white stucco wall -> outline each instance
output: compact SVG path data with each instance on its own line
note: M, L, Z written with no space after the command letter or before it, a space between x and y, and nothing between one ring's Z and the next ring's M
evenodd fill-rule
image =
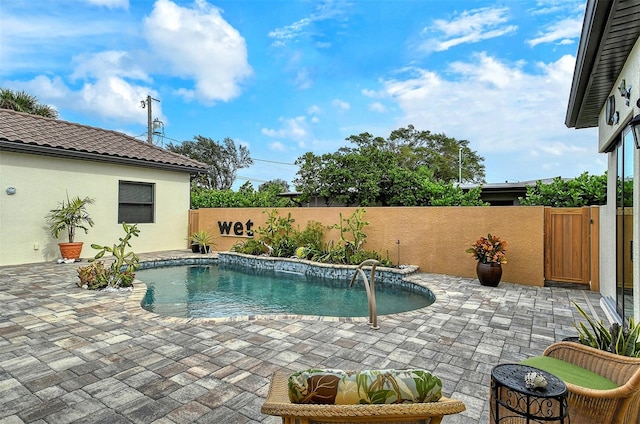
M632 118L640 113L640 109L636 103L640 98L640 38L636 43L625 64L610 94L615 96L616 110L619 114L619 120L617 124L611 125L606 124L606 102L601 111L599 118L599 152L606 152L615 142L618 136ZM615 299L616 293L616 266L615 262L616 246L616 207L615 203L616 193L617 156L615 151L608 153L608 206L601 208L600 257L600 291L603 296ZM634 310L635 318L640 320L640 248L635 247L640 245L640 150L634 149L634 208L633 234L634 246L633 252ZM631 94L628 106L617 89L624 78L626 86L631 86Z
M603 296L615 299L616 295L616 262L615 258L616 252L616 205L614 201L600 207L600 230L599 237L600 243L599 247L600 259L600 292ZM616 199L616 175L615 170L617 159L615 152L608 155L608 170L607 199ZM613 173L611 170L613 165Z
M604 104L599 117L599 152L605 152L607 148L615 139L618 134L625 128L628 123L636 114L640 113L640 109L636 106L636 102L640 97L640 38L636 43L623 68L619 77L609 95L614 95L616 110L619 114L619 120L617 124L609 125L606 122L606 103ZM625 105L625 100L621 97L618 88L624 78L627 86L631 85L631 95L629 105Z
M155 183L155 223L138 225L140 236L132 240L132 250L138 253L185 248L188 229L189 189L189 173L168 171L146 168L8 152L0 152L0 265L53 261L59 258L58 241L66 241L66 234L62 234L60 240L53 240L49 233L45 217L51 208L55 208L67 195L96 198L96 203L87 208L96 224L87 235L80 229L75 240L84 242L82 258L92 257L96 252L89 244L113 245L124 233L121 224L117 222L118 202L118 180ZM7 195L6 187L15 187L15 195Z

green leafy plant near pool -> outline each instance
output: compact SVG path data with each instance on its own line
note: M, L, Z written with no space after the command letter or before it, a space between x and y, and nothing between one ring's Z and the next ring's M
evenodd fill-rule
M289 213L286 217L279 216L278 211L274 209L268 212L269 216L264 227L259 227L255 230L256 238L243 241L234 245L231 250L240 253L256 255L267 255L277 257L297 257L325 263L346 264L358 264L367 259L376 259L384 266L392 266L391 261L377 252L363 249L367 237L364 228L370 223L364 220L365 209L356 209L350 217L343 218L341 213L339 223L326 227L315 221L309 221L303 230L294 228L295 221ZM331 241L325 244L325 232L330 229L337 229L341 232L337 242Z
M132 286L135 276L135 272L139 267L139 257L132 251L127 251L126 248L131 247L130 242L131 238L139 236L140 231L135 224L129 225L124 222L122 224L126 236L119 238L119 243L115 244L111 247L92 244L92 248L100 250L93 258L89 259L90 265L78 269L78 274L80 281L79 286L94 290L99 290L107 287L114 288L124 288ZM114 259L109 268L105 267L104 262L98 260L104 257L105 253L111 253Z
M190 238L191 243L198 246L198 251L201 253L208 253L211 248L215 248L215 243L212 236L208 232L204 230L200 230L193 233Z

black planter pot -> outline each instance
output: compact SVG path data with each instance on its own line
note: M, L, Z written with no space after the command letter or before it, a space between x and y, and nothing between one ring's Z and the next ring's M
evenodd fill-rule
M502 268L500 263L485 263L477 262L476 272L481 285L485 286L496 287L499 283L501 279L502 273Z
M208 253L209 253L210 249L210 246L203 246L199 245L199 253L203 254Z
M196 243L192 243L191 246L192 253L200 253L200 245Z

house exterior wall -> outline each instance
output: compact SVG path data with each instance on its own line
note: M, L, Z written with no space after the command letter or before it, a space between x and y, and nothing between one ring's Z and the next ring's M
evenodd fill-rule
M418 265L420 272L435 273L474 278L476 262L465 250L479 238L490 233L507 241L507 263L503 267L502 281L537 286L544 285L544 207L523 207L497 206L493 207L366 207L364 218L370 224L363 229L367 236L365 248L387 255L393 263ZM263 208L216 208L195 210L192 230L205 230L214 236L215 250L228 251L234 243L246 239L246 223L251 221L253 230L264 225L268 215ZM278 208L278 216L285 217L290 213L295 220L294 227L304 229L309 221L316 221L326 225L339 224L341 212L343 219L349 218L356 208L315 208ZM337 229L327 232L327 240L337 240L339 235ZM221 235L220 223L226 224L230 235ZM238 231L242 235L234 236L234 225Z
M605 205L600 206L600 247L599 251L600 255L600 293L605 297L609 297L615 300L616 292L616 262L615 257L616 253L616 206L615 202L609 202ZM607 192L607 199L616 199L616 170L617 158L614 152L608 155Z
M59 240L52 240L45 217L67 195L96 198L95 205L88 205L88 210L96 225L86 234L81 230L76 233L76 241L85 242L81 258L91 258L96 252L89 244L114 245L124 234L121 224L117 222L118 212L118 180L155 183L155 222L151 224L139 224L140 236L132 240L132 250L138 253L185 248L188 228L189 192L190 186L188 173L159 170L151 168L120 165L1 151L0 156L0 266L7 265L51 261L59 259L58 241L66 242L66 233L61 235ZM12 195L6 193L6 187L15 187L16 193Z
M600 153L608 152L608 204L601 208L600 282L600 291L604 298L609 300L603 306L608 307L610 315L615 312L611 310L611 298L615 306L616 286L616 220L617 216L616 201L617 149L612 149L619 136L634 116L640 113L640 108L636 103L640 98L640 38L628 57L622 70L610 94L615 96L616 102L616 110L619 114L619 120L617 124L611 125L606 124L606 103L599 116L599 134L598 144ZM632 238L636 246L640 241L640 149L634 149L634 193ZM634 248L632 254L633 271L634 313L636 319L640 319L640 265L640 249ZM632 85L629 105L626 105L618 90L619 85L624 78L627 86Z

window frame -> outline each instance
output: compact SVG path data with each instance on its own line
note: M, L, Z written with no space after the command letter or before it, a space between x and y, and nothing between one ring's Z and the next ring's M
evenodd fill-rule
M118 211L117 215L118 223L126 222L129 224L138 224L155 223L156 216L155 211L156 202L155 183L139 181L119 180L118 183ZM143 200L139 201L135 201L128 199L125 201L122 200L122 192L123 186L130 187L144 187L144 196L149 193L146 191L150 189L151 200L147 201ZM126 208L136 207L136 206L143 210L144 213L139 215L147 214L150 207L150 220L141 220L125 219L130 217L130 212L126 212L123 208L128 207Z

